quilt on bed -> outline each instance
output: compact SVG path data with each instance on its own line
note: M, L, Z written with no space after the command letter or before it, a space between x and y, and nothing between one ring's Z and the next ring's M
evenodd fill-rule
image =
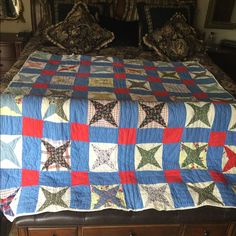
M37 51L32 54L1 97L0 114L1 136L0 208L9 220L13 220L16 216L52 211L70 210L79 211L92 211L112 208L135 211L152 208L159 210L187 209L208 205L223 207L236 207L236 104L231 95L221 88L210 72L196 62L156 62L144 60L124 60L114 57L102 57L66 55L62 56Z

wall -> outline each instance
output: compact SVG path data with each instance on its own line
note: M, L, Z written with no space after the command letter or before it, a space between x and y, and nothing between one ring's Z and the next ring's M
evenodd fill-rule
M209 1L210 0L197 0L197 4L196 21L195 21L197 28L198 28L206 33L206 38L210 32L215 32L216 39L216 43L218 43L221 41L219 40L225 39L236 40L236 29L231 30L217 29L204 29L205 20L207 12ZM223 5L223 2L222 3Z
M31 17L30 4L30 0L22 0L23 2L24 12L23 10L23 15L26 22L22 22L20 21L18 22L15 20L12 21L8 20L1 21L1 32L16 32L27 31L31 31Z
M205 19L206 17L209 0L197 0L197 7L196 18L195 23L197 27L198 28L203 31L206 32L206 37L211 32L215 32L216 38L216 42L218 42L222 39L227 39L236 40L236 29L232 30L214 29L204 29ZM31 27L30 6L30 0L23 0L24 10L24 17L26 21L25 23L13 21L5 21L1 22L1 32L12 32L27 31L31 31Z

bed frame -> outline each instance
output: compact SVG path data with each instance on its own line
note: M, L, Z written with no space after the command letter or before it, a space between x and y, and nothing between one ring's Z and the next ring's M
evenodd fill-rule
M232 209L209 207L203 207L196 209L170 211L160 212L153 210L147 210L140 212L127 212L115 210L105 210L97 212L67 212L47 213L36 215L20 217L15 220L15 224L17 228L18 236L41 236L45 235L62 236L96 236L94 235L113 236L123 235L132 236L136 235L141 236L148 235L152 236L156 235L181 236L236 236L236 210ZM52 22L53 6L52 1L42 0L31 0L32 31L35 33L39 28L43 24Z

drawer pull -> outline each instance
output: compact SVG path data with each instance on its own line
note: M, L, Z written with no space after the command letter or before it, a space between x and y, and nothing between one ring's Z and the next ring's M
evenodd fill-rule
M131 232L130 231L129 236L135 236L135 233Z
M204 235L202 236L210 236L210 235L209 231L205 230L204 233Z
M0 67L3 67L3 64L0 64Z
M52 236L57 236L54 232Z

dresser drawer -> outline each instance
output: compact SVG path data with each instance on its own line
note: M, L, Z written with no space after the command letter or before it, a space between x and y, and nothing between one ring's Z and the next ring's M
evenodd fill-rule
M0 57L3 58L15 58L16 56L15 50L15 46L14 43L1 42L0 45Z
M28 236L77 236L77 228L75 227L65 227L61 228L28 228Z
M5 59L3 61L3 58L1 58L0 63L0 72L2 73L8 71L10 68L15 62L15 60L13 60L7 59L9 60Z
M148 236L164 236L162 235L175 236L180 235L180 225L174 224L176 225L162 225L154 226L150 225L128 226L108 226L88 227L83 227L82 230L82 236Z
M184 236L226 236L227 234L228 225L226 224L205 224L197 225L191 224L193 225L188 225L186 226Z

